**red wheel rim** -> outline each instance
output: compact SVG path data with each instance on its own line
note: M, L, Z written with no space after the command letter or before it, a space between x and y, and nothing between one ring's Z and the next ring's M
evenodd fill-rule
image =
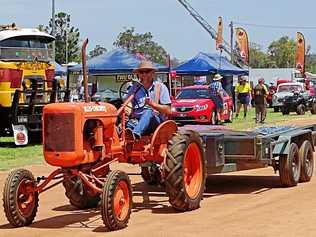
M128 215L130 207L130 197L128 185L126 182L126 181L121 180L118 184L114 193L114 211L115 215L118 220L123 221Z
M188 147L186 153L185 151L184 164L184 183L186 191L186 192L191 199L194 199L199 195L202 184L203 179L202 164L202 158L201 153L199 147L196 143L191 143Z
M25 179L23 179L20 183L17 190L17 194L16 199L18 206L19 210L22 215L27 217L27 216L31 215L35 205L35 197L34 193L33 182L29 180Z

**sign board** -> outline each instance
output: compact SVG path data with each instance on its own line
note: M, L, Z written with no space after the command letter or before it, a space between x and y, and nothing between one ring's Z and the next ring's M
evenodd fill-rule
M12 125L12 127L14 135L14 139L15 145L19 146L28 144L28 133L26 127L23 125Z
M116 82L124 82L126 81L137 80L137 76L133 74L119 74L121 75L116 75Z

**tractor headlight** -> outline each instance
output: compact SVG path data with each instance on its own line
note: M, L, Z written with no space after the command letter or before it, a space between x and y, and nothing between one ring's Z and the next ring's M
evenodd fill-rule
M205 110L209 107L208 106L207 104L203 105L197 105L195 106L197 111L200 111Z

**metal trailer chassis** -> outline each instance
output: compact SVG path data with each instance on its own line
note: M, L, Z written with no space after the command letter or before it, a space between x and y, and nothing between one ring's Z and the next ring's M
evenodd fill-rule
M264 135L257 132L244 132L225 130L206 129L206 126L191 126L192 130L198 132L204 142L204 148L206 163L207 175L245 170L271 166L280 173L281 183L285 186L294 186L299 182L309 181L313 173L314 160L313 155L316 138L316 125L301 127L291 127L281 131L277 131Z

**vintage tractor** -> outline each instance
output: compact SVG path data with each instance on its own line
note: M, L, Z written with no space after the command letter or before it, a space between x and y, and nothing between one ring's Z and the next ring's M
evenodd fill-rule
M117 110L113 105L106 103L90 102L87 93L87 74L85 56L86 40L82 48L85 89L85 102L71 103L58 103L46 105L43 112L43 153L47 163L58 168L46 177L38 177L36 180L30 171L23 169L18 169L11 172L6 180L3 193L4 209L8 221L15 227L30 225L35 218L38 206L38 195L62 182L70 203L80 209L90 208L100 206L103 221L105 226L110 230L116 230L126 227L130 216L132 204L132 186L128 176L124 171L110 169L110 163L119 162L142 165L142 174L147 182L159 178L159 182L164 184L171 206L180 211L189 211L198 208L203 195L205 184L205 165L204 150L200 136L193 131L185 131L179 132L176 125L173 121L166 121L157 128L154 133L143 137L135 142L126 140L124 128L119 132L118 121L120 117L120 127L125 128L126 117L124 109L133 99L139 88L145 88L138 82L138 89L126 99L121 108ZM54 179L54 184L47 185Z

